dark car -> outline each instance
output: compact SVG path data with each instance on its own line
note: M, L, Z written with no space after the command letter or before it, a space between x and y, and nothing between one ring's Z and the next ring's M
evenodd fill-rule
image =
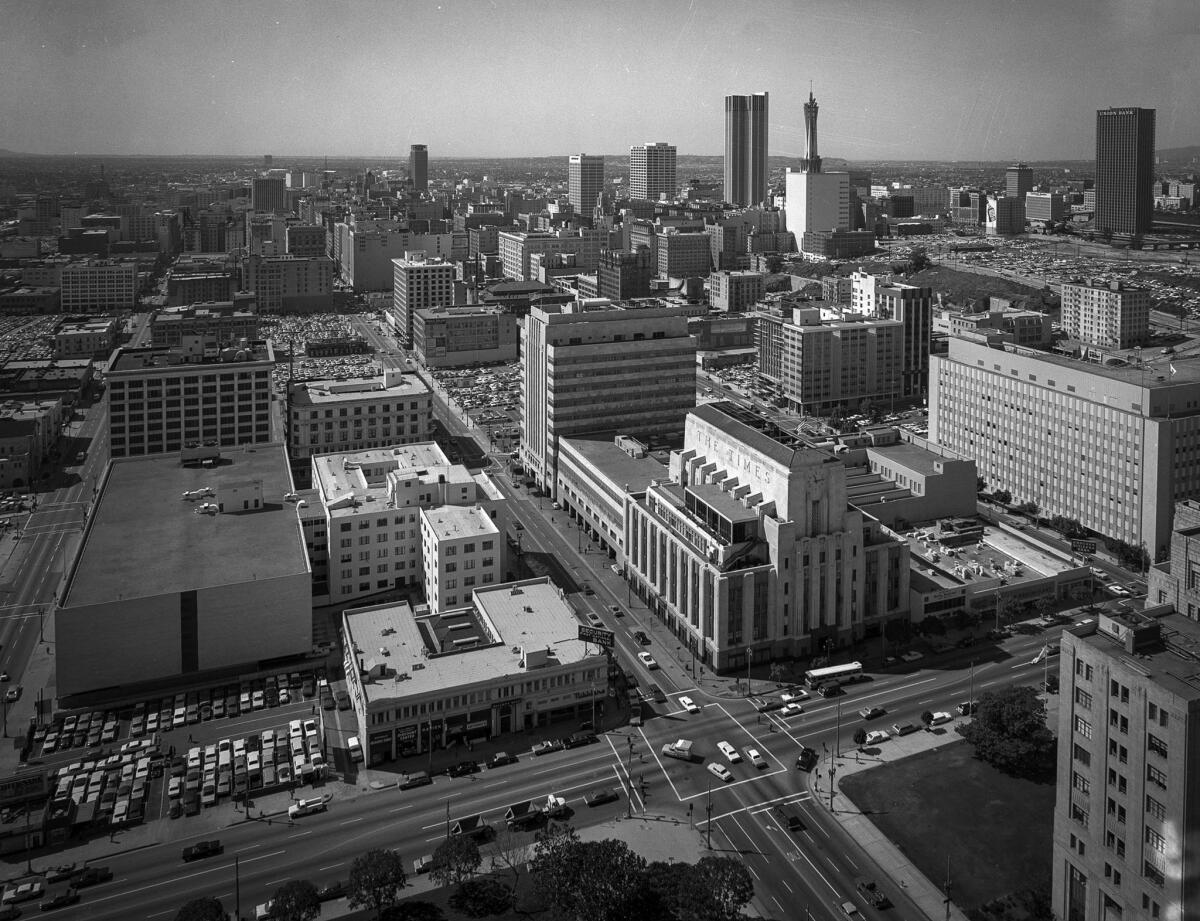
M863 720L868 721L878 718L886 714L886 710L882 707L872 706L860 710L859 715Z
M777 807L777 811L781 822L785 824L790 832L795 833L799 833L807 830L807 827L798 812L791 809Z
M976 712L977 704L969 701L958 704L956 709L959 714L965 716L973 715Z
M891 902L888 898L882 891L878 889L874 881L859 877L856 881L856 890L867 902L877 909L885 909L891 906Z
M201 803L198 793L193 791L186 794L183 799L183 805L184 813L188 816L193 816L199 814L201 810Z
M804 771L810 771L816 766L818 759L816 752L812 748L804 747L797 759L797 768Z
M88 866L83 869L75 884L77 888L108 882L113 878L113 874L110 868L106 866Z
M479 772L479 765L474 760L469 760L456 763L448 768L446 772L449 777L463 777Z
M405 777L398 785L398 789L405 790L431 784L433 780L428 773L423 771L406 774Z
M756 708L759 713L764 713L778 710L783 707L783 702L779 698L769 697L764 699L757 704Z
M208 840L199 842L195 845L184 848L182 852L182 859L186 862L210 857L218 855L223 852L223 847L218 840Z
M642 645L649 645L651 640L643 631L639 630L634 632L634 637L637 642Z
M347 893L348 885L346 881L338 880L321 887L317 891L317 896L319 900L323 902L343 897Z
M518 761L517 757L506 752L499 752L492 757L487 763L487 767L491 769L515 763Z
M69 889L48 898L41 903L40 908L43 912L75 904L79 901L79 894L73 889Z
M591 744L597 741L597 735L587 732L578 732L564 739L564 744L567 749L575 748Z
M591 791L585 795L585 802L590 807L594 807L619 800L619 795L615 790L608 788L599 788Z

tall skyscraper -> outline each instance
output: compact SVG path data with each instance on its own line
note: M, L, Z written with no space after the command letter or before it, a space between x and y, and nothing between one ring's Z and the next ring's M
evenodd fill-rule
M1097 110L1096 137L1096 201L1094 227L1100 233L1138 234L1149 231L1152 223L1153 205L1153 173L1155 149L1155 126L1156 110L1131 107Z
M664 195L670 200L674 200L678 191L676 175L676 147L662 142L656 142L630 147L630 198L641 200L657 200Z
M768 93L764 92L745 96L725 96L724 199L731 204L742 207L761 203L767 195L768 121Z
M413 143L410 147L409 162L409 175L415 191L420 192L426 191L428 187L428 155L426 145Z
M817 132L817 120L819 107L810 88L810 95L808 101L804 103L805 139L805 156L801 162L801 171L807 173L821 173L821 159L818 153Z
M579 154L569 156L568 177L568 198L576 214L591 217L598 196L602 193L604 186L604 157L595 155Z
M1006 186L1005 193L1006 197L1015 197L1023 199L1027 193L1033 190L1033 169L1024 163L1016 163L1008 167L1006 171Z
M255 177L251 184L251 207L255 212L266 213L284 213L288 211L286 185L281 177Z

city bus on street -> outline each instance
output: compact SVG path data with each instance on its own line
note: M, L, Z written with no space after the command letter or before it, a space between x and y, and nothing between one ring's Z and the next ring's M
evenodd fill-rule
M805 673L805 683L811 689L815 690L824 686L838 686L853 682L859 679L863 672L863 665L856 661L848 663L810 670Z

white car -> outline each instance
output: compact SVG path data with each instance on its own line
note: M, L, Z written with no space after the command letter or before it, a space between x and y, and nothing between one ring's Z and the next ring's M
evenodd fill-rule
M717 747L730 763L741 763L742 757L732 745L726 741L718 741Z
M653 670L658 668L658 665L656 661L650 653L644 651L637 653L637 657L648 670Z
M788 717L800 714L804 712L804 708L801 704L794 702L785 705L780 709L781 716Z
M953 716L948 712L941 711L932 713L931 725L939 725L953 721Z
M707 770L723 782L729 783L734 777L729 770L722 765L712 762L707 765Z
M780 695L780 700L785 704L805 699L809 697L808 692L802 689L793 689Z
M864 744L869 746L879 744L886 741L890 738L890 734L885 730L876 730L867 733Z
M689 713L700 713L700 708L689 696L682 696L679 700L680 705Z
M1104 588L1110 593L1118 597L1125 597L1133 595L1128 589L1123 586L1116 583L1105 584Z
M746 756L755 767L759 769L763 769L767 767L768 763L759 751L754 748L748 748L745 750Z

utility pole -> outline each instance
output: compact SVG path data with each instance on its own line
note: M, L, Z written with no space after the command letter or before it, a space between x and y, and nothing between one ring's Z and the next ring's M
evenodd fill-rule
M952 886L950 874L950 855L947 853L947 874L946 878L944 903L945 909L945 917L946 921L950 921L951 911L951 886Z
M706 820L706 849L711 851L712 803L711 797L712 785L711 776L708 782L708 790L706 810L707 819Z
M751 696L751 674L752 648L747 647L747 697Z
M630 786L630 794L627 798L627 818L632 818L632 793L633 789L632 770L632 760L634 741L632 733L628 738L627 775Z
M240 906L240 860L239 856L235 854L235 862L234 866L235 874L235 917L241 921Z
M836 706L836 714L835 757L840 758L840 696Z

